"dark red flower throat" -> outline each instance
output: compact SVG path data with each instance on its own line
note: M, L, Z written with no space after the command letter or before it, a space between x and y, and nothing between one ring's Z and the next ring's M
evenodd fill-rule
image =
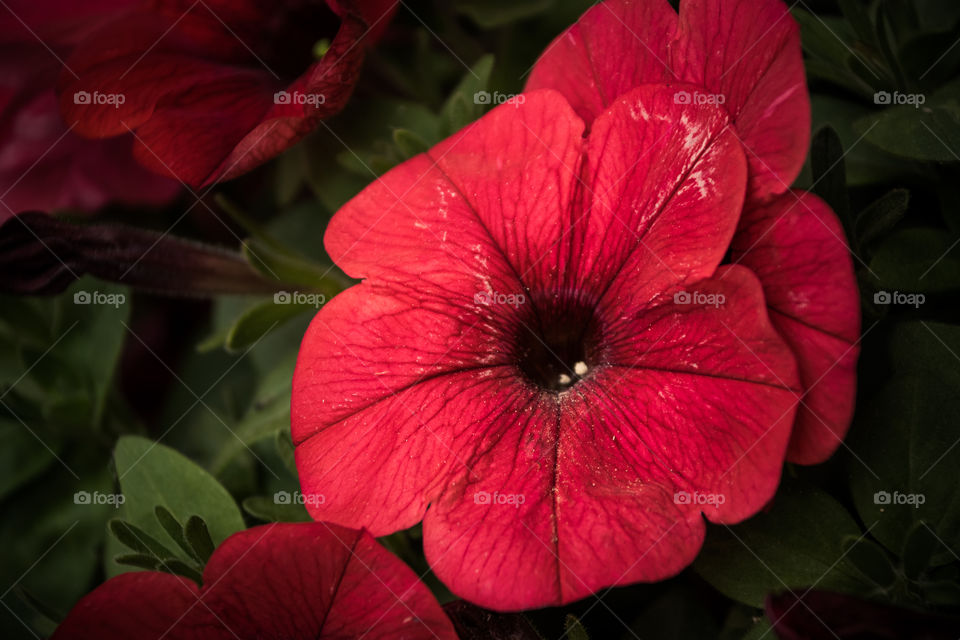
M513 351L518 368L526 380L545 392L560 393L569 389L586 376L601 362L602 340L601 324L595 312L594 303L575 291L532 293L527 304L520 307L516 330L513 339Z

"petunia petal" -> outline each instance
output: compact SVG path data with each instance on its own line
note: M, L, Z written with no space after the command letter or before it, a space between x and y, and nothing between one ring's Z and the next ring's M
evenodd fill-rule
M189 612L204 609L199 599L199 589L192 581L169 574L154 572L132 572L114 577L80 600L52 636L52 640L108 640L122 638L132 640L155 640L162 637L180 640L200 640L207 637L216 640L227 636L214 633L204 635L183 619Z
M378 536L414 525L422 518L428 503L439 495L453 471L462 471L486 420L500 408L483 397L496 398L508 368L476 364L480 341L489 339L478 326L465 325L443 313L414 307L401 298L365 291L367 284L338 295L314 320L304 340L295 374L291 413L297 465L304 495L317 496L306 504L314 518L355 526L358 522Z
M321 523L282 523L256 527L232 535L217 548L204 568L202 589L184 578L157 572L126 573L110 579L80 601L53 635L56 640L158 640L199 640L254 639L319 640L363 637L384 640L401 637L413 640L456 640L452 625L428 589L411 569L381 546L368 533Z
M562 93L588 125L622 94L641 84L671 81L668 46L677 28L678 16L666 0L618 0L600 2L589 9L578 21L550 44L535 65L526 86L526 90L554 88Z
M702 512L716 522L733 523L754 514L773 496L796 409L796 367L792 354L767 319L760 282L746 268L723 268L715 279L698 282L693 303L676 303L671 295L612 328L611 349L596 372L558 398L526 400L522 394L499 397L506 409L496 429L500 439L469 463L471 473L432 506L424 519L424 543L427 557L438 576L456 593L487 608L507 610L563 604L586 596L606 586L667 578L691 562L703 540Z
M216 622L244 638L347 638L360 637L385 640L398 637L429 640L455 638L452 625L428 589L409 568L382 547L367 533L321 523L268 525L247 530L230 537L218 548L205 569L203 603L215 614Z
M680 7L680 22L676 40L670 45L670 62L675 73L681 80L702 86L708 92L704 99L720 99L731 114L737 133L747 150L751 176L750 193L752 198L762 199L786 191L799 173L805 159L810 131L810 106L801 51L799 29L783 0L684 0Z
M315 128L320 120L341 110L349 97L366 50L362 43L374 38L364 20L338 4L344 14L328 51L320 61L304 63L305 72L289 83L253 53L238 34L259 33L273 7L219 3L180 6L172 0L154 7L138 9L103 27L78 46L67 59L72 73L63 72L60 84L60 108L66 122L75 123L75 131L87 137L108 137L136 132L136 158L150 169L199 187L247 172L286 149ZM279 101L275 94L282 91L310 99ZM93 100L76 99L85 91Z
M353 277L403 283L457 290L462 296L479 292L522 293L527 282L548 282L556 273L556 250L578 186L583 125L559 93L550 91L525 94L522 102L504 104L427 152L388 172L340 210L328 228L324 243L332 259Z
M641 84L680 81L697 86L684 97L691 102L720 103L730 112L737 134L748 151L750 167L750 197L761 199L784 192L799 173L806 154L810 128L810 110L797 25L783 0L682 0L679 18L665 0L606 0L595 5L549 46L533 69L526 89L554 88L562 92L589 126L618 96Z
M805 464L821 463L836 450L848 430L854 407L860 323L859 299L852 261L842 227L834 214L824 202L811 193L792 190L767 204L748 207L732 247L732 260L753 270L761 280L774 325L796 354L804 396L788 452L789 461Z
M686 85L644 85L621 96L612 107L595 121L586 149L591 182L588 188L589 212L577 224L570 244L578 248L571 252L573 282L600 293L601 307L621 308L647 304L652 298L678 283L697 281L712 275L727 249L739 219L746 183L746 165L743 150L729 127L726 113L718 106L677 102L677 96L693 89Z

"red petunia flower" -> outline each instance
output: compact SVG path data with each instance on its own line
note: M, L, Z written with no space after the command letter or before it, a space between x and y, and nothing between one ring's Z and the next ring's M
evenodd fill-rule
M61 108L67 121L78 122L76 130L83 135L100 138L135 133L135 157L148 168L198 186L238 176L272 158L314 130L321 119L341 111L353 88L367 45L372 42L389 19L397 3L384 0L330 0L326 3L292 0L275 3L258 0L208 0L197 2L158 0L141 6L89 36L67 60L69 68L61 76ZM317 46L326 35L333 38L319 60Z
M610 585L665 579L690 563L701 546L705 528L701 512L714 522L737 522L759 510L776 490L795 412L797 380L793 355L770 324L757 277L740 265L717 270L737 225L746 190L747 160L723 110L715 105L675 103L673 95L687 85L647 85L629 92L598 117L584 139L584 124L558 92L538 90L505 104L436 147L389 172L337 212L328 229L324 245L338 265L364 282L336 297L317 314L303 341L294 378L291 421L303 491L325 494L325 504L310 507L313 517L386 534L423 520L425 555L438 576L456 593L485 607L505 610L567 603Z
M341 638L456 640L452 625L433 596L410 569L366 533L318 523L265 525L234 534L218 547L204 569L202 588L184 578L160 572L132 572L114 577L80 600L54 634L52 640L156 640L161 637L170 640L311 640Z
M666 0L606 0L593 7L548 47L532 71L527 89L552 88L562 92L588 124L620 95L639 84L680 80L697 86L677 93L677 101L717 103L729 112L736 134L746 149L750 172L748 202L735 243L738 262L748 266L761 278L774 324L797 354L804 397L787 459L804 464L822 462L839 446L849 426L853 411L860 325L859 302L850 254L841 227L832 211L810 194L788 192L806 157L810 128L810 103L806 87L798 27L782 0L681 0L679 17Z
M66 56L79 39L134 5L138 0L101 0L82 2L8 0L0 10L0 203L0 219L28 210L69 210L91 212L113 202L135 205L161 205L172 199L181 187L174 181L151 173L133 163L130 140L90 141L71 133L61 117L54 87L62 66L59 60Z

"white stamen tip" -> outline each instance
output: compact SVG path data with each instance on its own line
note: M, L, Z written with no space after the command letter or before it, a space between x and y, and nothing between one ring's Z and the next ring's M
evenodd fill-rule
M566 374L560 374L559 377L559 383L562 385L568 385L572 382L572 378Z
M584 375L588 372L588 367L585 362L579 360L574 366L574 371L577 375L582 377Z

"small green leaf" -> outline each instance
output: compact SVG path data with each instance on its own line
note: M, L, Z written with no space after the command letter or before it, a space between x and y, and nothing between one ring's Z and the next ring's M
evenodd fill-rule
M276 499L262 496L252 496L243 501L243 509L252 516L266 522L309 522L311 518L303 505L290 503L280 504Z
M842 543L847 557L866 579L873 583L879 588L884 589L893 585L897 579L895 571L887 555L880 546L863 536L847 536Z
M272 330L303 313L311 312L315 313L320 305L284 303L278 303L275 299L258 305L250 309L241 315L227 333L224 343L225 348L230 352L236 353L245 351L255 344L264 336ZM321 294L312 294L318 302L327 299ZM276 296L292 296L292 292L279 292Z
M401 128L396 128L393 133L393 140L396 145L405 159L411 158L427 150L429 146L427 142L417 134L409 130Z
M205 565L216 548L212 539L206 523L200 516L192 516L188 519L184 529L184 536L187 543L192 550L194 555Z
M202 574L193 566L175 557L162 558L158 565L160 570L177 575L186 577L198 583L202 583Z
M440 114L446 129L445 133L449 134L455 132L476 119L483 113L485 102L477 95L487 90L495 58L491 55L486 55L479 59L461 81L442 108Z
M195 559L193 550L185 539L183 526L169 510L162 506L158 505L154 511L158 521L169 536L175 541L179 548Z
M291 436L290 429L284 429L277 432L275 440L277 453L281 458L288 469L296 476L297 471L294 454L295 448Z
M856 219L856 236L861 246L865 246L889 232L903 217L909 206L909 191L905 189L893 189L870 205L859 214Z
M152 555L144 554L123 554L115 557L114 560L117 564L130 566L148 570L160 570L160 560Z
M566 637L570 640L589 640L589 636L586 630L578 618L572 614L568 614L565 619L565 631Z
M318 264L287 250L279 250L268 243L257 238L250 238L245 241L242 251L245 257L253 267L267 278L276 281L278 286L298 285L314 289L331 297L342 290L348 283L334 267Z
M109 530L120 542L129 548L140 553L151 555L155 557L163 557L171 555L170 551L161 543L140 528L128 522L118 519L111 519L108 524Z
M817 131L812 140L810 153L813 182L812 190L834 210L843 224L847 237L853 237L853 228L846 185L846 177L842 144L837 134L831 127L827 126Z
M907 534L901 555L904 572L910 579L918 579L930 566L934 554L942 550L942 545L928 525L923 521L916 521Z

